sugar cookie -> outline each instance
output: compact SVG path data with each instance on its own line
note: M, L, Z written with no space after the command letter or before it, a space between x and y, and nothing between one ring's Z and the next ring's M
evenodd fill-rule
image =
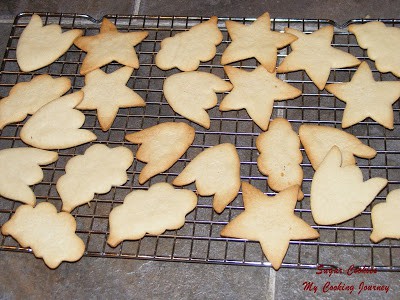
M80 129L85 120L85 115L74 108L83 100L83 92L79 91L74 93L66 95L62 97L52 101L41 108L28 120L22 128L20 134L22 141L34 147L45 149L63 149L72 147L86 143L97 139L96 135L91 131L84 129Z
M96 109L99 122L103 131L106 131L110 129L117 115L119 108L140 107L146 106L144 100L130 88L126 86L127 83L133 71L133 68L127 67L122 67L117 70L109 74L107 74L101 70L97 69L85 75L85 85L82 89L84 96L82 102L78 103L77 109L88 110Z
M240 160L236 149L234 145L229 143L224 143L209 148L198 154L172 182L175 186L183 186L195 182L198 194L205 196L214 196L213 203L213 208L217 213L221 213L230 202L234 200L238 193L240 188Z
M166 230L173 230L178 229L184 225L185 221L185 216L196 207L197 201L197 196L191 191L183 189L174 189L170 184L161 182L153 185L147 190L134 190L126 196L122 205L116 207L111 211L109 219L110 229L110 234L106 242L112 247L115 247L124 240L136 240L144 237L146 233L153 235L160 235Z
M268 177L267 183L272 190L279 192L293 185L301 186L303 178L303 171L300 165L302 161L302 155L300 149L300 140L296 132L293 131L289 122L283 118L275 118L270 124L268 131L261 133L256 140L256 146L260 154L257 159L257 164L260 172ZM299 191L298 200L302 200L304 196L300 188Z
M200 63L211 60L216 55L216 46L222 42L223 37L217 25L218 19L216 16L212 16L209 20L194 26L188 30L174 35L174 36L165 38L161 43L161 48L155 58L156 66L163 70L168 70L176 67L182 71L194 71L199 67Z
M178 73L168 77L164 82L163 89L165 97L172 108L175 112L196 123L208 129L210 126L210 118L206 110L213 108L217 105L217 97L216 93L220 93L229 91L232 89L232 85L213 74L199 71L195 71L191 72L186 72Z
M316 171L312 180L310 198L312 215L316 223L320 225L331 225L344 222L358 215L373 201L376 196L387 184L387 179L376 177L368 180L364 182L362 173L359 167L352 165L342 167L342 157L340 149L334 145Z
M124 32L119 32L114 24L106 18L103 18L99 34L92 36L84 36L80 37L74 41L75 45L87 53L84 59L79 74L84 75L113 61L117 61L119 63L136 69L139 68L139 61L136 53L134 47L147 37L148 32L144 31Z
M139 183L142 184L155 175L167 170L183 155L192 143L195 136L195 132L194 128L184 123L179 122L165 122L142 130L138 132L126 135L127 140L135 144L141 144L136 154L137 159L148 164L141 170L139 177Z
M44 175L40 165L47 165L56 161L59 158L57 152L48 151L26 147L19 148L12 148L0 150L0 195L10 199L34 206L36 202L36 197L32 190L28 187L42 181Z
M373 228L370 238L375 244L386 238L400 239L400 189L391 191L387 196L386 202L377 204L372 208L371 212L371 216Z
M330 25L322 28L310 34L306 34L293 28L285 28L285 32L295 35L298 39L291 44L292 51L284 59L277 69L277 73L283 73L300 70L305 70L307 74L319 89L322 90L328 80L332 68L341 68L357 66L361 63L357 58L350 54L341 50L335 48L330 45L334 34L334 27Z
M301 91L276 77L276 73L269 73L264 67L259 66L254 70L250 72L229 66L225 66L224 69L233 85L233 89L222 101L219 108L221 111L225 111L245 109L256 124L263 130L267 130L273 108L273 104L275 100L282 100L293 99L301 95Z
M263 67L270 72L275 72L277 59L277 50L288 45L298 38L292 34L273 31L270 29L271 25L269 13L266 12L258 18L250 25L245 25L238 22L228 20L225 23L232 41L223 53L221 59L221 63L223 65L253 57L258 60Z
M326 86L326 90L335 95L337 98L346 103L342 121L342 127L346 128L358 123L369 117L388 129L394 129L394 118L392 105L400 98L400 81L375 81L371 71L367 63L363 62L353 76L350 82L330 84Z
M5 125L25 120L28 114L33 114L43 106L52 101L60 97L70 89L71 85L71 81L65 77L53 78L49 75L43 74L34 77L31 81L25 82L20 82L13 86L8 96L0 100L0 130L4 128Z
M348 26L348 31L354 34L360 47L367 50L367 54L370 59L375 61L375 65L380 72L392 72L395 76L400 77L400 58L398 53L400 46L400 28L396 27L387 26L382 22L378 21L374 21L363 24L352 24Z
M51 24L44 26L39 15L33 14L30 21L21 34L17 44L16 53L17 62L22 71L27 72L36 70L46 66L54 62L68 50L72 45L75 39L82 35L83 35L83 30L75 29L70 30L63 33L60 25L56 24Z
M22 247L30 247L36 257L42 258L47 266L52 269L57 268L62 261L74 262L78 260L83 256L85 248L84 242L75 234L76 226L76 222L73 216L64 212L57 213L55 206L48 202L43 202L34 207L27 205L23 205L19 207L9 221L2 226L1 231L3 235L10 235L17 240Z
M327 154L333 146L337 146L340 150L342 154L342 167L349 165L354 165L356 162L354 155L363 158L371 159L377 155L376 150L364 144L357 138L353 135L342 130L332 127L320 125L304 124L299 127L299 136L308 157L314 169L317 169Z
M79 155L72 158L67 162L65 169L66 173L57 180L56 187L63 203L62 210L68 212L72 211L76 207L89 202L93 199L95 193L104 194L110 191L113 186L123 185L128 179L126 171L133 163L133 154L128 148L120 146L121 147L110 148L102 144L95 144L88 148L83 155Z
M221 236L252 240L260 242L263 252L275 270L279 269L288 249L290 240L318 239L319 233L304 221L294 214L294 209L296 205L299 187L295 185L278 193L275 197L270 197L264 194L249 183L243 182L242 185L243 198L245 210L226 225L221 232Z

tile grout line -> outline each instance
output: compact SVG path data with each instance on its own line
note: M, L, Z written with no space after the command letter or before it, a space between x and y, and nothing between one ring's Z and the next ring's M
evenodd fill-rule
M133 11L134 15L138 15L140 10L141 0L135 0Z
M274 300L275 298L276 277L276 272L271 266L269 269L268 284L268 288L267 292L266 297L267 300Z

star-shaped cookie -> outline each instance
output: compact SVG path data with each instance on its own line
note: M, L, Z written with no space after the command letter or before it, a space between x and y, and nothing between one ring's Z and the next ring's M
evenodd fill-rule
M269 13L264 13L250 25L245 25L238 22L228 20L226 22L226 26L232 41L230 45L226 49L222 55L221 60L221 64L225 65L234 62L254 57L258 61L270 72L274 71L276 67L277 55L277 50L288 45L297 39L297 37L291 34L271 31L271 23Z
M103 131L109 130L118 112L119 108L124 108L140 106L141 107L145 106L144 100L130 88L126 86L127 83L133 71L133 68L127 66L120 68L112 73L108 74L99 69L97 69L89 73L85 77L85 85L82 89L84 96L82 102L77 107L78 109L87 110L96 109L100 125Z
M310 34L306 34L297 30L290 28L285 28L285 32L292 34L299 38L291 44L292 51L277 68L277 73L284 73L293 71L304 70L310 78L321 91L323 89L329 77L331 68L342 68L355 66L360 64L359 60L351 54L335 48L331 46L334 30L333 26L326 26Z
M284 257L288 249L290 240L315 239L319 237L319 233L300 218L294 214L294 209L296 205L299 186L295 185L282 191L274 197L270 197L254 187L250 183L243 182L242 185L243 198L245 210L225 226L221 232L221 236L246 239L260 242L263 252L272 265L275 270L279 269L282 263Z
M345 102L346 106L343 114L342 127L347 128L369 117L390 130L394 128L394 119L392 106L400 97L400 81L375 81L372 73L367 63L363 62L355 73L350 82L330 84L326 85L326 90L333 94L339 99Z
M139 68L139 61L134 48L138 44L149 34L145 31L125 32L118 32L116 26L104 17L99 34L92 36L85 36L77 38L74 42L76 46L86 52L87 54L83 61L80 71L80 74L84 75L113 61L116 61L124 65L134 68Z
M229 66L225 66L224 69L233 85L232 91L222 101L219 108L221 111L225 111L245 109L256 124L263 130L267 130L270 118L273 108L273 104L275 100L284 100L296 98L301 95L301 91L294 87L277 78L275 73L268 72L263 66L259 66L254 70L250 72Z

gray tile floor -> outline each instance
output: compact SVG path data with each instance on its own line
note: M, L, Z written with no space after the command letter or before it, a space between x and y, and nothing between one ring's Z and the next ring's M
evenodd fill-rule
M19 299L29 296L35 298L61 298L73 296L77 299L89 298L118 299L130 298L141 299L264 299L268 288L268 275L269 269L253 267L238 268L234 266L214 265L204 265L188 263L175 263L118 259L90 258L83 257L79 262L71 264L67 263L62 265L54 271L50 271L42 262L29 255L21 253L10 253L0 252L0 267L2 271L0 290L0 298Z
M52 272L39 260L29 254L0 251L0 299L15 299L32 296L34 298L53 297L98 298L173 299L313 299L317 294L319 299L345 299L350 298L377 299L400 299L400 274L394 273L339 275L316 274L316 270L304 270L282 269L276 272L269 268L246 267L129 260L84 257L77 263L65 263ZM372 17L400 18L400 7L396 1L385 0L381 1L315 1L307 0L294 2L285 0L244 2L239 0L221 1L216 0L194 1L175 0L171 1L125 1L119 0L111 1L15 1L8 0L0 2L0 56L4 53L13 18L18 12L27 11L75 12L86 13L98 18L105 14L193 15L246 16L255 17L268 9L273 17L292 18L329 18L341 23L351 18ZM375 292L365 292L358 295L358 288L362 282L366 285L379 284L386 284L390 286L389 293ZM327 282L356 287L351 296L345 291L332 291L325 293L321 290ZM317 293L303 290L305 281L310 282L319 289Z

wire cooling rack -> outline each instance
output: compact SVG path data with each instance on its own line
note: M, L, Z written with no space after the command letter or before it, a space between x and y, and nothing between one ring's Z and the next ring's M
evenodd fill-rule
M84 128L92 130L98 137L97 141L81 146L59 151L59 161L44 167L44 180L33 187L38 202L47 201L53 203L60 211L62 202L55 188L56 181L64 172L66 162L75 155L82 154L92 143L103 143L110 146L124 145L136 153L137 147L124 140L125 135L163 122L172 121L187 122L196 129L195 141L184 156L169 170L153 178L143 186L138 183L138 176L144 164L136 160L128 171L129 181L123 186L113 187L109 193L95 196L91 204L79 207L71 212L77 222L77 233L86 244L85 256L175 261L262 266L271 266L263 255L259 243L245 240L220 237L221 228L244 210L241 193L220 215L212 211L212 197L199 197L198 205L186 218L185 224L180 230L168 231L158 236L147 236L137 241L125 241L114 249L106 244L109 229L108 217L112 208L121 204L125 196L135 189L145 189L157 182L171 182L196 155L206 148L228 141L236 145L241 161L241 178L270 195L274 194L268 187L266 177L259 173L256 162L258 154L254 141L261 131L249 117L245 111L219 112L218 106L210 110L211 127L208 131L174 113L164 98L162 90L163 80L178 70L162 71L156 67L154 61L162 40L208 19L196 17L123 16L107 15L120 31L146 30L150 35L136 49L140 62L140 68L134 72L127 85L141 95L147 104L144 108L120 109L112 128L106 132L102 132L94 111L85 111L86 119ZM374 266L377 270L390 271L400 271L400 241L387 239L378 244L372 244L369 239L371 228L370 212L372 206L385 200L388 192L400 187L400 106L399 101L394 104L394 130L387 130L370 119L364 121L346 130L377 150L377 156L373 160L357 159L365 179L380 176L388 179L389 184L363 213L347 222L332 226L319 226L314 223L311 215L309 197L313 169L302 148L304 177L303 188L305 199L297 204L295 213L320 232L320 239L313 241L291 241L288 252L281 267L298 268L315 268L320 265L336 266L341 268L351 266ZM272 118L286 117L296 131L302 123L312 123L340 128L344 104L326 91L319 91L303 71L286 74L279 74L279 78L302 90L302 95L294 100L275 102ZM0 96L4 98L16 83L30 80L35 75L47 73L53 76L65 76L71 79L73 91L81 89L85 78L78 73L85 53L73 46L53 64L33 72L23 73L19 70L16 60L16 46L21 33L29 21L32 14L25 13L17 16L13 25L0 73ZM87 36L99 33L100 22L86 15L45 13L40 15L45 24L58 23L65 29L82 28ZM368 59L365 51L358 47L355 38L344 29L336 27L332 46L350 53L362 60L368 61L377 80L397 80L393 75L379 73ZM327 20L273 19L271 29L281 31L287 26L306 32L312 32L324 26L336 23ZM218 24L224 37L213 60L202 64L198 70L215 74L227 80L220 62L221 54L230 42L224 23L227 18L220 18ZM0 149L25 146L18 136L24 122L6 126L1 132ZM2 198L0 202L0 225L4 224L21 204ZM333 69L328 82L348 82L356 68ZM16 243L12 238L0 236L0 250L31 252ZM256 61L252 59L233 64L249 70L256 67ZM101 68L109 73L120 67L116 62ZM382 20L386 25L400 27L400 20ZM255 19L241 18L230 18L249 25ZM286 56L290 48L279 51L278 63ZM348 23L361 23L365 20L355 20ZM219 104L224 96L219 94ZM193 183L188 188L195 191Z

